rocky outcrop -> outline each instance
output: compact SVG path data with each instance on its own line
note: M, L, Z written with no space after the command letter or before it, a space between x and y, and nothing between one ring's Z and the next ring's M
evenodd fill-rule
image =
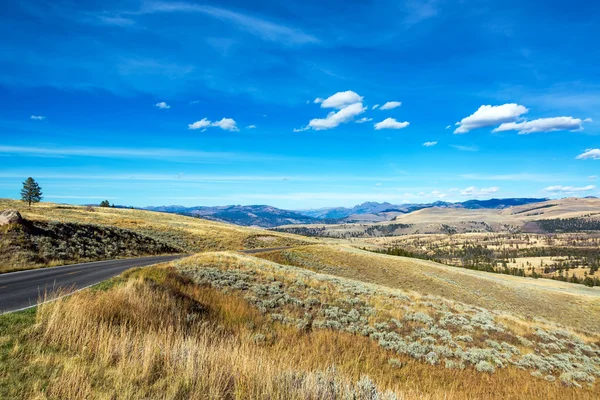
M10 210L4 210L4 211L0 213L0 226L12 224L20 224L24 221L20 213L16 210L12 210L8 209Z

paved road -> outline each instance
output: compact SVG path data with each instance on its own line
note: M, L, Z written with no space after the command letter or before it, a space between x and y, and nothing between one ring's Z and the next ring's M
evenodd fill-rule
M242 250L239 252L246 254L254 254L266 252L282 250L293 248L295 246L286 246L282 247L268 248L254 249L246 250Z
M173 260L182 256L176 255L158 256L140 258L103 261L31 270L21 271L10 273L0 274L0 314L36 305L39 297L51 292L59 288L70 292L96 284L134 267L141 267Z

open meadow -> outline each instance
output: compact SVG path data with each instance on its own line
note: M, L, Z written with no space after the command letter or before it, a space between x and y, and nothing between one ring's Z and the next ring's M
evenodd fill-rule
M600 395L596 380L600 375L600 340L597 319L587 324L575 317L557 323L549 319L523 317L524 307L516 304L513 312L506 311L512 296L503 297L505 311L492 306L491 291L463 296L462 300L416 291L401 283L376 284L372 275L355 280L330 273L276 263L230 252L208 252L160 266L130 271L100 287L49 303L28 311L0 316L0 389L0 398L74 399L95 398L240 399L487 399L594 399ZM583 303L597 297L597 291L563 291ZM528 297L534 307L543 301L540 288ZM575 310L574 305L565 304L554 312L558 317ZM560 293L560 288L551 288L547 291ZM391 268L384 261L381 268ZM383 260L391 257L374 255Z

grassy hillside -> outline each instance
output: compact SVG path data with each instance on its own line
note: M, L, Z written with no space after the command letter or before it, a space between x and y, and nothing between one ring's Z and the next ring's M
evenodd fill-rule
M538 322L456 301L328 275L231 253L205 253L163 266L131 271L99 290L87 291L42 306L36 311L0 316L0 398L82 398L299 399L519 399L523 398L558 399L595 399L600 395L595 379L600 376L599 335L578 333L568 327L550 323Z
M31 221L26 221L22 224L0 227L0 272L8 272L38 267L58 265L70 263L152 255L179 253L183 250L148 236L142 235L130 230L100 225Z
M54 265L71 262L167 252L181 252L192 253L206 251L275 247L310 243L314 239L305 239L297 236L209 221L197 218L139 210L62 205L50 203L41 203L29 208L22 202L0 199L0 210L17 209L26 221L25 227L4 227L0 232L0 261L3 266L15 267L20 269L48 265Z
M489 273L463 269L423 260L377 254L348 247L323 245L302 247L286 250L260 254L256 256L277 262L309 269L315 271L378 284L393 288L415 291L424 295L439 296L492 310L497 310L516 314L528 319L543 319L565 324L583 330L600 333L600 287L590 288L584 286L543 279L535 279Z

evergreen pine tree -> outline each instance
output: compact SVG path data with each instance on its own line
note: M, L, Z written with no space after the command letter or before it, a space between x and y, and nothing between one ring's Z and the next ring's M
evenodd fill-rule
M27 202L29 207L31 207L31 204L39 202L43 199L41 188L37 182L31 177L29 177L23 183L23 187L21 191L21 197L22 201Z

